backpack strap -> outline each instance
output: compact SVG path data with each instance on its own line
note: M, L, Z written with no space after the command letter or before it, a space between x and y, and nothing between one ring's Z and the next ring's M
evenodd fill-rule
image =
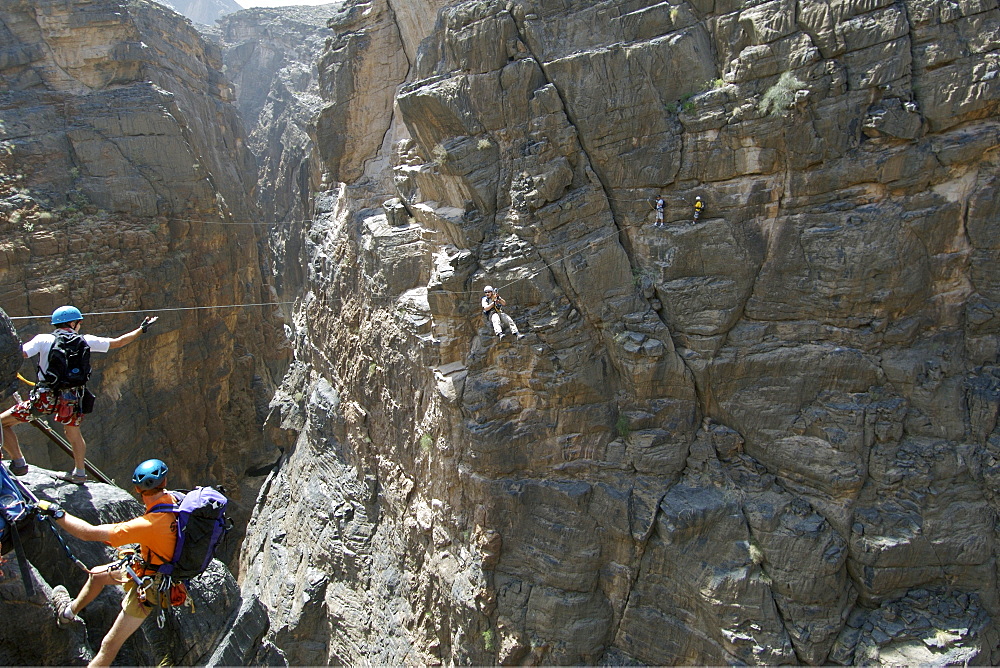
M176 500L176 503L159 503L150 508L145 512L149 513L159 513L172 512L176 513L180 512L180 506L189 490L170 490L165 492Z
M163 503L157 504L147 510L147 513L161 513L172 512L176 513L180 511L180 507L178 504Z

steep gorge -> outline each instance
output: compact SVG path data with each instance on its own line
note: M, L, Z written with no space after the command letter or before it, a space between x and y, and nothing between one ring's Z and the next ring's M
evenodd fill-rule
M338 5L318 74L326 105L315 120L314 220L303 230L304 294L293 318L295 362L273 404L298 440L286 464L269 479L243 549L243 585L268 607L275 642L293 663L353 662L540 663L803 663L997 661L994 456L998 399L995 182L997 13L995 3L883 2L464 2L441 6L434 26L413 22L414 5L374 1ZM526 341L498 343L479 315L479 296L487 283L500 286ZM667 198L666 228L653 228L650 200L661 192ZM689 222L695 194L709 207L696 225Z
M243 304L277 302L269 285L267 257L253 194L256 170L219 56L182 17L153 2L106 2L5 2L0 9L0 29L5 47L0 62L0 155L3 264L0 268L0 305L14 320L23 341L49 328L47 317L59 304L76 303L85 314L86 332L114 336L135 328L144 313L158 313L161 321L134 345L95 357L91 387L98 396L96 411L87 420L88 457L116 479L125 481L137 461L158 455L175 465L174 485L187 488L208 478L228 488L244 527L262 478L247 475L255 468L275 462L281 452L261 434L269 399L287 363L278 307L237 308ZM21 429L29 460L40 467L61 468L70 463L33 430ZM24 364L23 375L33 379L35 370Z
M129 308L296 300L285 327L293 358L269 409L263 405L284 364L271 310L184 312L139 350L110 357L99 383L124 392L88 434L122 466L147 452L149 429L174 444L204 425L191 470L239 484L248 523L239 561L242 606L214 656L215 663L501 663L996 664L1000 658L996 572L1000 388L997 172L1000 12L993 0L599 2L531 0L456 2L352 1L315 8L242 11L222 19L214 46L144 2L125 22L116 2L77 2L106 13L77 32L55 2L6 4L0 19L21 46L2 51L5 169L35 200L7 192L3 308L40 314L68 298ZM499 285L526 340L498 342L478 312L483 285ZM50 36L88 40L69 52L99 54L68 63ZM64 265L93 229L111 231L85 257ZM267 251L255 225L198 226L207 220L268 223ZM666 228L653 228L650 201L666 197ZM130 389L149 364L156 387ZM699 221L690 220L696 194L708 204ZM142 159L122 149L155 140ZM20 129L30 118L52 119L41 130ZM190 374L206 379L198 393L187 391ZM249 144L261 169L255 186Z

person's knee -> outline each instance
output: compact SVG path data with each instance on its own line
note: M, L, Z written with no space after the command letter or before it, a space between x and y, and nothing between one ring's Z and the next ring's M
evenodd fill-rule
M115 580L112 571L107 567L111 565L106 565L93 570L88 575L91 586L98 586L103 587L112 584L117 584L117 580Z

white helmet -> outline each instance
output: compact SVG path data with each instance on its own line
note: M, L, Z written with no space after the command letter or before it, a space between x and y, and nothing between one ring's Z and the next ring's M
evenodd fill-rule
M494 288L492 286L488 285L484 288L484 293L487 293L494 292Z
M701 200L701 197L700 196L696 196L696 200Z

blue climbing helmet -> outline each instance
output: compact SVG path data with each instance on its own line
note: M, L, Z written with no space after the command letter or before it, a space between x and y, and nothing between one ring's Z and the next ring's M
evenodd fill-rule
M150 459L143 462L137 466L132 477L133 484L142 490L151 490L161 487L168 472L168 468L166 464L158 459Z
M58 325L84 319L80 310L74 306L66 305L58 308L54 311L51 317L51 325Z

